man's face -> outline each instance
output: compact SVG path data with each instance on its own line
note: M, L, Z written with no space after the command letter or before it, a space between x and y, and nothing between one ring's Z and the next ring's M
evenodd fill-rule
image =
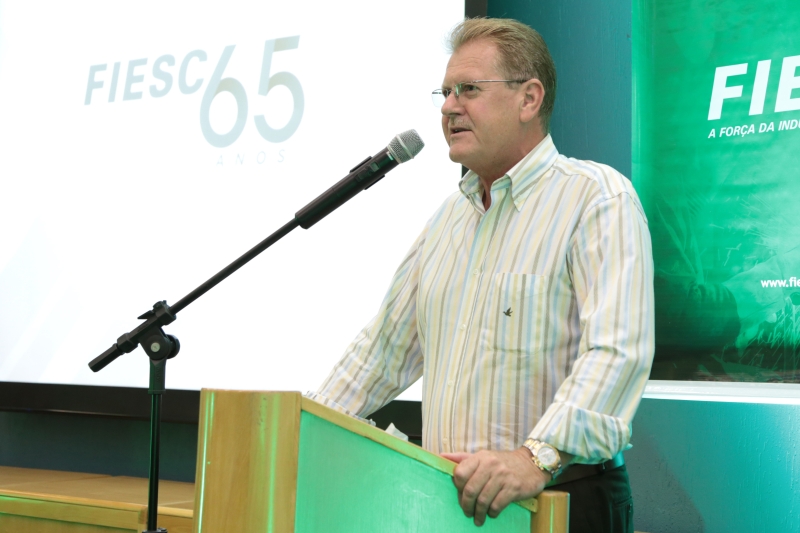
M506 83L479 83L456 98L453 91L442 106L442 125L445 138L450 148L449 155L452 161L460 163L484 177L488 177L496 171L505 172L512 166L520 136L520 107L524 98L524 92L509 88ZM459 83L475 80L495 80L506 79L497 69L497 51L494 44L486 40L475 40L464 45L452 55L448 63L442 87L448 89Z

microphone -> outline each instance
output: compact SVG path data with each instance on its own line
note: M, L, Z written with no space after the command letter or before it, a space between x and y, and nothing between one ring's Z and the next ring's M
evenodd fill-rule
M414 158L424 148L424 143L414 129L399 134L392 139L388 146L373 156L367 158L351 169L349 174L295 214L295 220L304 230L309 228L363 190L367 189L379 181L387 173L398 165Z

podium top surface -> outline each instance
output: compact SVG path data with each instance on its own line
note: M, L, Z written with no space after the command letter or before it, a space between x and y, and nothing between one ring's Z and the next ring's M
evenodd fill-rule
M121 504L146 505L148 494L148 479L119 476L112 477L105 475L19 468L0 466L0 490L5 494L16 494L34 498L40 497L44 499L56 501L79 500L91 501L96 504L106 503L115 506ZM163 480L159 484L159 506L187 509L193 509L195 484Z
M97 474L48 470L33 469L5 466L0 466L0 489L9 489L24 490L21 487L44 482L53 482L74 481L88 479L108 478L109 476L102 474Z

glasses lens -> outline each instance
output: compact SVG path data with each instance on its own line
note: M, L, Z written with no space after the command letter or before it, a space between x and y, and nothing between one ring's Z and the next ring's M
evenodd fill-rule
M437 108L441 108L443 105L446 99L441 90L437 89L437 90L433 91L431 97L432 95L432 99L433 105Z

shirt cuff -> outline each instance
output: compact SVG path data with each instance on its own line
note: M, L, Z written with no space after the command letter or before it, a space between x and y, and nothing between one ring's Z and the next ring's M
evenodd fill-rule
M317 393L308 391L304 396L339 412L376 427L374 420L363 418L353 413L349 410L337 403Z
M576 456L573 462L584 464L598 464L608 460L629 447L631 431L627 421L623 419L560 402L553 402L529 435L529 437L549 444L559 450Z

